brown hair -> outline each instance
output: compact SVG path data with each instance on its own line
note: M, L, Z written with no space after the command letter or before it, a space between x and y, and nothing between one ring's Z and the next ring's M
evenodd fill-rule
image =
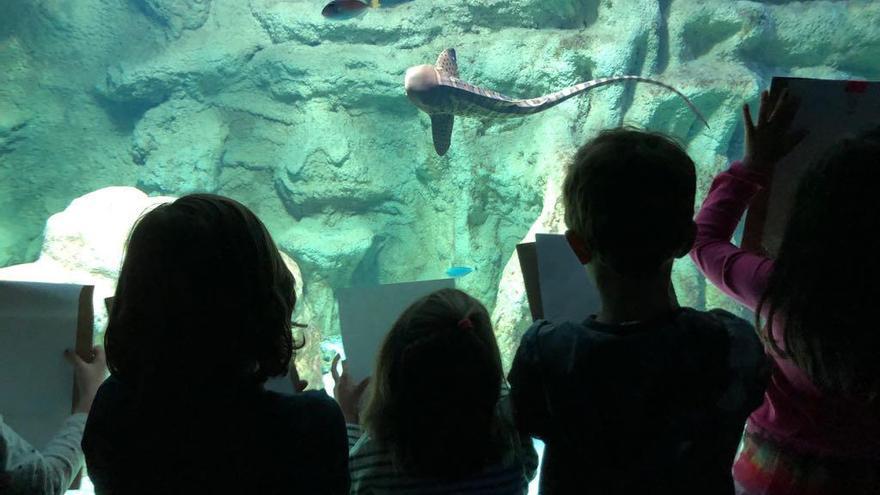
M669 259L686 254L694 232L693 214L696 185L696 174L694 162L679 145L664 135L630 128L619 128L604 131L579 149L569 167L563 186L565 221L570 230L585 241L593 253L614 270L623 275L641 276L653 274Z
M296 303L294 281L265 226L249 209L232 199L206 194L192 194L157 207L142 217L132 230L121 270L105 337L108 366L113 374L128 385L195 390L261 383L268 377L283 374L286 370L295 347L291 333L291 316Z
M856 138L845 139L833 146L807 171L800 181L773 271L756 312L759 329L767 321L761 335L777 353L791 358L822 390L871 402L880 408L880 359L876 356L880 345L880 334L872 323L877 302L880 298L880 236L880 210L876 198L876 185L880 180L880 127L872 132ZM773 336L775 322L783 325L784 350Z
M498 419L495 413L503 378L500 354L487 311L481 303L460 290L444 289L419 300L403 312L386 337L378 355L375 374L370 386L370 399L365 412L364 423L368 431L391 452L395 465L408 474L449 479L473 473L500 459L501 447Z

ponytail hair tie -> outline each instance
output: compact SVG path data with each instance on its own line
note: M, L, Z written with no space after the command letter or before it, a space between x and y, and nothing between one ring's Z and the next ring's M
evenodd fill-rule
M457 325L460 329L464 330L468 330L473 329L474 326L472 321L469 317L465 317L459 321Z

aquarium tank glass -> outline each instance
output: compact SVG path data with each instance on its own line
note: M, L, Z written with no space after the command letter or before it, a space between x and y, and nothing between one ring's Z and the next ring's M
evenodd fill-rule
M134 221L149 206L196 190L226 195L245 203L264 220L301 284L296 320L307 323L307 346L297 360L303 376L318 385L340 343L335 288L454 277L458 286L482 300L492 313L506 367L520 336L531 321L514 246L538 233L564 231L559 194L566 163L576 148L604 128L631 125L667 133L682 142L698 165L700 202L713 176L741 154L744 139L739 107L756 99L774 75L851 79L880 79L880 1L605 0L385 0L358 5L321 0L0 0L0 268L1 278L89 283L96 285L97 339L106 319L101 300L112 293L126 236ZM454 120L428 114L407 97L404 83L408 68L434 63L446 48L455 48L459 80L514 98L535 99L596 78L631 75L654 79L682 91L706 119L707 127L678 95L658 85L629 82L593 88L535 113L502 117L472 109ZM706 283L687 258L675 265L674 283L684 305L740 310ZM479 97L500 100L494 92Z

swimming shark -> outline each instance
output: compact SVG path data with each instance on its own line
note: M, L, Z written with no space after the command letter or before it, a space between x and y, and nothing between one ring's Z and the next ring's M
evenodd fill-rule
M404 85L407 96L415 105L430 116L435 150L442 157L450 147L454 116L481 117L518 117L534 114L551 108L577 95L598 87L626 81L635 81L658 85L673 92L680 97L707 127L707 121L692 102L676 88L656 80L639 76L625 75L592 80L568 87L559 91L531 99L514 99L494 91L473 85L460 79L455 49L449 48L442 51L434 65L420 65L411 67L406 71Z

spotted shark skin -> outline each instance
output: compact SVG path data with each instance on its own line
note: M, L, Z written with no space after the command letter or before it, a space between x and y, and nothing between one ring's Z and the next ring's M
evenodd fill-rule
M442 157L450 147L454 116L477 117L497 117L506 118L530 115L549 109L575 96L602 86L629 81L648 83L662 87L678 95L707 127L707 121L692 102L676 88L656 80L639 76L626 75L592 80L571 86L556 92L530 99L515 99L494 91L465 82L459 78L455 50L450 48L441 53L435 65L424 65L412 67L406 72L405 85L407 95L413 103L431 116L435 151Z

